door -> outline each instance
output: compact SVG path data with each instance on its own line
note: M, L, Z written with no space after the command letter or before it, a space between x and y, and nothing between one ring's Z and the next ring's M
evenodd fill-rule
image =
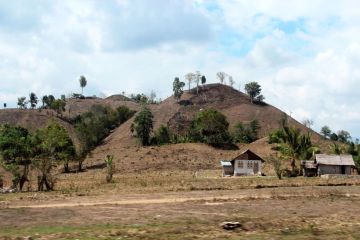
M259 163L258 162L254 162L253 168L254 174L257 174L259 171Z
M341 174L346 174L346 172L345 169L346 171L345 166L341 166Z

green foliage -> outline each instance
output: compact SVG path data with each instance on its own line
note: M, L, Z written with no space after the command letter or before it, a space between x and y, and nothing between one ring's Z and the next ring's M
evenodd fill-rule
M113 175L115 171L115 167L114 160L113 162L114 156L112 155L107 155L104 161L105 161L105 162L107 169L106 182L108 183L112 182Z
M269 157L268 162L272 164L273 167L277 177L281 180L282 178L283 170L281 166L281 161L279 157L277 156L270 156L270 159Z
M201 78L201 83L202 85L206 83L206 77L203 75Z
M220 112L214 109L207 109L199 112L196 116L192 123L190 130L190 135L194 142L198 141L213 145L218 146L231 143L231 137L228 131L229 124L225 116Z
M332 133L330 136L330 140L334 141L338 141L338 135L336 133Z
M251 82L246 84L245 85L245 90L246 92L249 96L252 103L255 101L253 100L260 102L264 100L264 96L260 95L261 91L261 86L256 82Z
M129 119L129 118L133 116L134 112L124 106L119 107L115 110L109 107L105 107L101 105L93 105L89 112L84 113L72 120L72 122L75 126L76 133L80 140L82 144L82 155L86 155L89 151L99 144L110 132L110 131Z
M13 187L17 187L20 183L20 191L23 183L28 180L27 179L29 160L31 156L31 137L27 130L21 127L15 127L8 125L0 125L0 146L1 164L6 170L12 174L13 178Z
M240 122L236 123L234 127L233 138L234 142L237 143L250 143L258 139L258 130L260 129L260 125L258 121L256 120L257 119L253 120L248 124L247 125Z
M59 114L65 111L66 102L64 100L58 99L56 100L55 100L51 103L50 108L54 110Z
M330 130L329 126L326 125L322 127L320 133L326 138L330 138L331 134L331 128Z
M26 97L19 97L18 100L17 104L20 109L26 109L27 107L28 102L26 101Z
M33 109L35 108L38 102L38 99L35 93L31 92L29 96L30 107Z
M153 127L153 115L149 108L145 106L144 106L142 110L139 112L134 121L134 128L136 132L137 137L141 140L142 145L147 146L145 145L149 145L150 141L150 135L152 131Z
M291 127L286 126L281 129L277 130L270 134L269 139L269 143L277 143L277 150L279 150L283 158L288 158L291 162L292 170L292 174L295 174L296 161L301 159L302 160L310 159L313 155L313 153L318 152L318 149L312 145L310 133L303 134L299 131L301 130Z
M156 130L153 142L158 145L166 144L171 142L171 134L169 128L166 126L162 125Z
M173 87L174 97L177 101L178 100L180 99L183 93L183 88L185 85L185 83L180 81L178 77L175 77L173 84Z
M68 134L65 128L55 121L51 121L44 129L39 129L35 134L33 140L35 152L35 159L34 164L44 176L49 175L53 166L62 163L64 166L65 173L69 171L69 162L75 158L76 154L75 149L73 143Z

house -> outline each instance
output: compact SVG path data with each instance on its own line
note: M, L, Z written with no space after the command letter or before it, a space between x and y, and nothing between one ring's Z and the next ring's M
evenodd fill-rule
M223 175L226 176L231 176L252 175L261 175L263 159L256 154L250 150L246 150L238 156L233 159L230 161L221 161L221 164L223 168Z
M351 155L335 155L319 154L315 154L315 161L301 161L301 165L303 172L303 176L319 176L327 174L338 174L351 175L355 166L355 164Z
M320 176L326 174L343 174L350 175L352 174L352 170L355 166L355 164L351 155L335 155L317 154L316 157L315 162L317 166L317 175Z

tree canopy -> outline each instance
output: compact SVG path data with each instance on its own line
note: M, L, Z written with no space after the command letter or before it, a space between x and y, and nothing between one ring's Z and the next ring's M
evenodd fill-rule
M150 144L150 135L153 129L153 115L149 108L145 105L140 112L139 112L135 118L134 123L134 128L136 132L137 137L141 140L142 145L146 146Z
M259 94L261 93L261 86L256 82L250 82L245 85L245 91L249 96L252 104L255 100L256 101L262 102L265 99L263 95Z

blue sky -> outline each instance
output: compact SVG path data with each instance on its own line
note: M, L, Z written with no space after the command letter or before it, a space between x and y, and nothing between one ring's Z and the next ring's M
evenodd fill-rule
M79 75L85 75L89 81L84 93L91 95L109 95L122 92L130 93L155 91L159 97L165 98L171 94L171 85L175 76L182 78L188 72L201 71L210 82L216 82L216 72L223 71L234 77L236 88L242 88L249 80L261 83L267 102L278 107L299 120L313 119L315 131L325 124L335 131L342 129L348 130L354 137L360 137L359 85L360 79L360 16L358 12L360 4L357 0L308 0L260 0L256 1L234 0L142 0L74 1L16 0L0 2L0 103L6 102L11 107L15 107L17 96L27 96L31 92L41 95L52 93L58 96L80 91L78 81Z

